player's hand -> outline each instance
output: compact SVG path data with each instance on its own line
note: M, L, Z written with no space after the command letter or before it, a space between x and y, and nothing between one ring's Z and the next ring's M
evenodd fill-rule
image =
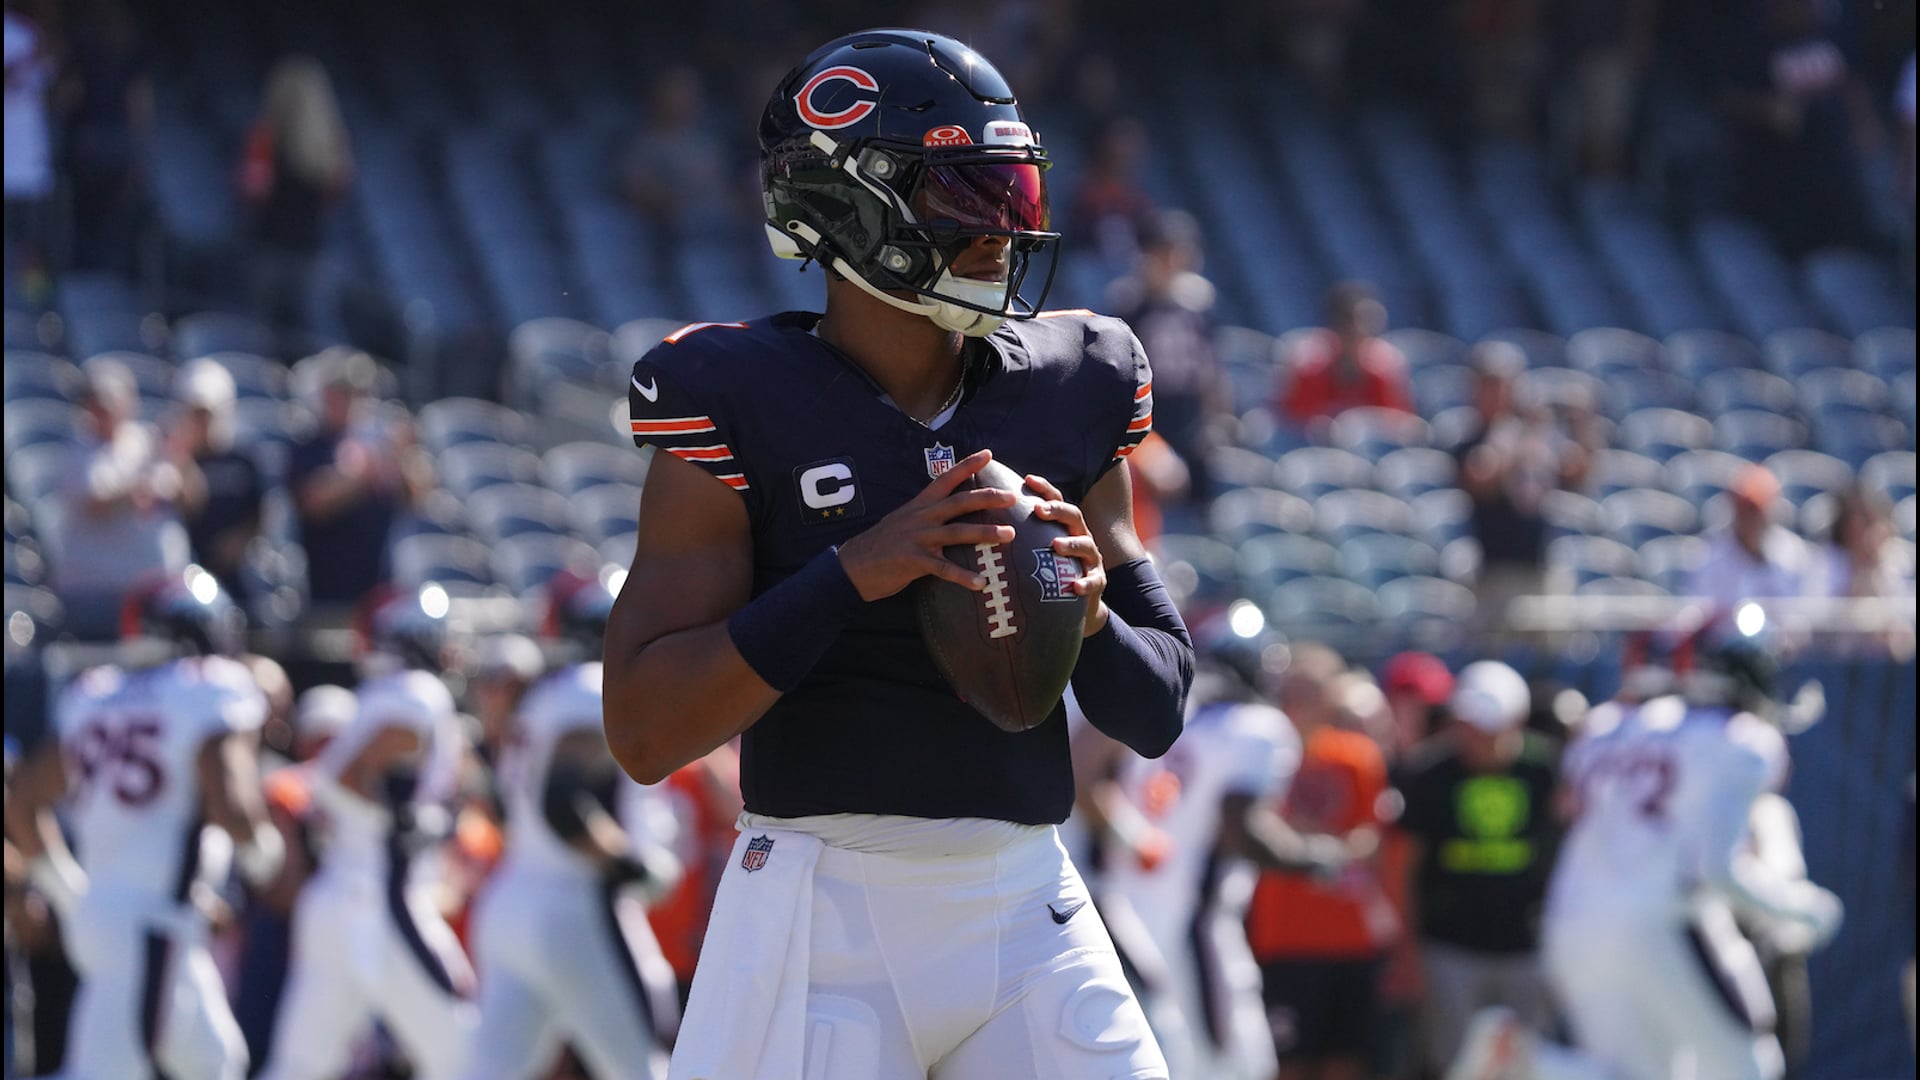
M1031 474L1025 477L1027 485L1044 497L1033 512L1038 517L1065 525L1070 535L1054 539L1053 550L1076 559L1083 565L1082 573L1071 586L1073 591L1087 600L1087 614L1082 636L1090 637L1105 626L1109 613L1102 600L1106 582L1101 554L1079 507L1064 500L1062 493L1043 477Z
M1844 905L1837 895L1826 889L1808 882L1805 886L1799 922L1807 929L1810 939L1807 943L1805 951L1810 952L1823 947L1838 933L1844 918Z
M1012 527L954 522L954 518L980 510L1014 506L1016 493L993 488L956 490L991 460L991 452L983 449L962 460L869 529L839 546L840 564L864 600L871 601L894 595L919 577L934 576L977 592L987 584L982 576L945 558L944 547L1008 543L1015 537Z

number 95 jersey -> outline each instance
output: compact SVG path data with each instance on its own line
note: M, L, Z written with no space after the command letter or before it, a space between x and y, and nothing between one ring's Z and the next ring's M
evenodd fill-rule
M91 669L74 680L56 703L54 718L67 768L69 808L77 842L77 854L94 887L107 886L182 899L196 877L223 878L232 847L224 832L203 828L197 766L200 749L210 739L259 728L266 716L266 699L242 664L223 656L194 657L131 672L110 665Z

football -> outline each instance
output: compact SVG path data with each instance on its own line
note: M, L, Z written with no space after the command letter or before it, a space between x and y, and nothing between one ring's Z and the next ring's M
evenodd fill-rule
M1012 526L1016 536L1010 544L946 547L946 558L987 578L987 588L979 593L931 576L917 580L915 600L922 637L939 670L962 699L996 725L1010 732L1026 731L1045 721L1063 696L1080 652L1087 602L1069 588L1081 572L1079 561L1052 550L1052 540L1068 533L1063 525L1034 516L1033 509L1040 499L1014 470L994 459L965 485L1012 490L1020 497L1014 506L966 515L958 521Z

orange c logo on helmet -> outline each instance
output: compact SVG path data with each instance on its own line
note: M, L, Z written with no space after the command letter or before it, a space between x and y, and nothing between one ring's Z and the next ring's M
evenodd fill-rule
M827 130L845 127L860 121L877 108L877 101L862 98L834 112L823 112L813 105L812 98L823 85L836 80L844 80L865 91L878 92L879 83L869 72L856 67L841 65L820 71L808 80L795 95L796 108L801 119L813 127Z

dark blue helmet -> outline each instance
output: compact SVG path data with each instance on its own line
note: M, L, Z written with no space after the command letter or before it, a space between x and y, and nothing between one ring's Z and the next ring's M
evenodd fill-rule
M246 623L244 614L231 600L211 573L194 564L178 574L169 574L137 587L128 595L122 607L121 638L151 637L171 642L193 655L239 655L243 649Z
M772 248L781 257L818 261L890 305L926 316L944 328L983 337L1009 318L1032 317L1051 285L1052 268L1032 303L1020 295L1032 257L1056 250L1043 172L1050 164L1003 77L990 63L956 40L923 30L875 29L844 36L819 47L780 81L764 112L759 128L766 226ZM986 235L1009 241L1005 281L986 280L966 267L954 274L954 258Z
M437 672L443 670L445 651L449 638L450 597L441 585L430 582L411 589L383 588L375 591L362 606L359 630L363 652L394 657L405 668Z

